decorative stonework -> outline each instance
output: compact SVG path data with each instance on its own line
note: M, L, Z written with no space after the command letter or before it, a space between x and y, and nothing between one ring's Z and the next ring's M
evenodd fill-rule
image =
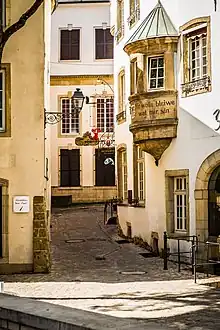
M55 75L50 77L50 85L53 86L70 86L77 85L75 86L84 85L97 85L97 83L98 77L101 81L103 80L107 82L108 84L113 85L113 75L80 75L60 76L55 76Z
M198 17L191 20L186 23L180 27L181 36L182 40L183 67L183 80L181 85L182 89L182 97L186 97L191 96L202 93L211 92L212 88L211 79L211 21L209 16L202 17ZM193 33L195 34L198 28L198 34L202 33L201 32L201 27L206 29L207 37L207 75L196 80L192 81L189 69L190 65L189 60L190 56L189 55L189 44L188 40L190 35L190 31L193 29Z
M156 16L149 14L145 21L145 25L141 25L125 45L124 50L129 56L131 65L130 85L133 86L132 75L132 64L134 60L137 63L135 84L136 83L135 93L131 91L132 95L129 97L131 113L131 121L130 130L133 134L133 138L134 144L139 145L142 150L150 154L154 157L156 166L164 151L168 148L172 141L177 135L177 126L178 122L177 115L177 95L175 79L175 60L174 60L179 38L177 32L165 10L159 1L154 10ZM153 89L150 85L149 80L149 57L163 57L164 69L164 79L162 88ZM157 31L156 35L151 33L155 30L149 22L151 18ZM162 9L163 15L159 15Z
M140 145L141 149L153 156L157 164L163 153L169 146L173 138L177 137L177 91L164 91L162 92L153 92L137 94L130 97L131 111L131 115L132 121L130 126L130 130L133 134L134 143Z
M92 136L91 132L88 131L84 133L82 137L77 137L75 140L75 144L78 146L95 146L99 144L99 140L94 137L96 136Z
M33 203L33 213L34 217L33 222L33 271L36 273L47 273L50 271L51 267L50 243L49 240L49 230L47 224L47 215L45 198L42 196L35 196Z

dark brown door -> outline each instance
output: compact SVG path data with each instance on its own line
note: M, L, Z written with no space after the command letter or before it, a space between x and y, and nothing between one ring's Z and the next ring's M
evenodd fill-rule
M80 150L78 149L69 150L67 149L61 149L60 152L60 186L65 187L69 187L80 186Z
M115 153L114 149L99 149L101 150L96 150L95 157L95 185L98 186L114 186L115 184Z

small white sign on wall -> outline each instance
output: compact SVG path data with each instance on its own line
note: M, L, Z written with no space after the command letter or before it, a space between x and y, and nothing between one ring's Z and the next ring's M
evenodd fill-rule
M15 196L13 199L13 212L18 213L26 213L30 212L30 197L28 196Z

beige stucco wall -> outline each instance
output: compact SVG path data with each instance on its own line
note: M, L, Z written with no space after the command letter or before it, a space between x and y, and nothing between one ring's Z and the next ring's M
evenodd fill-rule
M52 193L53 196L62 195L73 195L73 202L102 202L117 196L116 187L94 187L95 183L95 147L89 146L84 146L80 147L75 144L75 138L82 135L87 131L91 131L92 127L96 127L95 113L95 109L94 105L84 104L82 112L80 114L80 133L73 135L61 135L61 128L60 124L47 126L51 126L51 171ZM75 148L80 150L80 181L81 187L72 188L60 187L60 161L59 157L60 149L75 149ZM97 95L102 96L104 88L108 88L108 95L111 96L111 90L109 93L109 87L103 87L103 85L88 85L78 84L80 85L51 86L51 111L57 112L61 112L59 98L62 96L67 96L70 90L73 94L76 88L81 88L85 96L90 96L90 102L95 102L92 96ZM94 82L95 84L98 78L95 75Z
M43 120L44 104L44 50L44 6L42 5L34 15L28 21L25 27L12 36L6 45L3 56L3 63L11 63L11 137L1 137L0 150L0 177L9 180L9 186L8 190L9 194L8 207L7 206L9 226L8 225L9 239L8 243L9 249L9 263L18 264L18 263L31 264L33 257L33 229L33 196L44 196L44 124ZM15 214L12 210L12 198L16 195L26 195L30 196L30 212L27 214ZM31 0L11 0L11 23L15 22L20 16L34 2Z

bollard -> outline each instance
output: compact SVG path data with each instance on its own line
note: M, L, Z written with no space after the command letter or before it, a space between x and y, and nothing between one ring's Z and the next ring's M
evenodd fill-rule
M164 270L168 270L167 259L167 234L168 233L164 232Z

